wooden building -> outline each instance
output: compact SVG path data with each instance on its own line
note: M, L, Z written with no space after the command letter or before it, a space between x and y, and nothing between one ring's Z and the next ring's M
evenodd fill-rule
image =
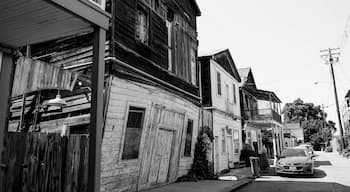
M281 119L281 109L280 104L281 102L274 92L263 90L257 88L251 68L238 69L242 81L240 90L242 121L242 125L244 132L244 143L250 145L255 152L259 154L263 153L263 147L266 147L267 153L270 158L274 158L275 155L280 154L284 144L283 127ZM262 141L263 136L269 139L267 140L264 146Z
M116 0L106 2L106 11L111 14L111 21L105 44L105 71L103 99L103 132L101 164L101 191L136 191L176 181L178 177L185 175L191 167L194 153L194 146L201 122L201 100L199 86L199 68L197 62L197 18L201 13L195 0ZM51 107L34 110L37 104L43 106L57 95L57 89L27 94L24 100L20 95L12 99L11 114L9 126L14 131L18 131L27 126L27 131L56 132L65 132L65 134L86 134L91 128L90 120L91 112L91 74L93 74L92 45L93 34L86 32L80 34L47 42L31 45L31 58L70 72L71 85L70 89L60 90L60 95L67 105L60 108ZM31 117L38 117L36 122L22 123L23 116L25 120Z
M91 85L91 116L87 117L91 127L87 132L89 136L89 147L86 151L89 161L81 167L87 168L86 173L85 191L97 191L100 187L100 148L102 128L102 116L103 72L104 68L103 56L106 31L109 27L110 16L105 10L104 0L72 0L68 1L56 0L41 0L27 1L21 0L16 1L6 0L0 2L0 24L1 28L0 35L0 88L2 92L0 96L0 161L1 166L0 173L0 191L58 191L65 181L61 179L65 170L58 170L58 162L52 163L38 160L44 157L43 153L34 150L34 145L24 145L29 138L34 138L41 134L37 134L33 137L27 136L32 134L14 132L10 134L8 126L16 123L15 112L17 107L21 108L20 118L28 115L37 117L41 103L36 103L42 97L35 94L35 101L26 105L23 101L27 100L26 93L38 92L49 87L56 89L67 88L70 83L70 77L75 77L73 73L54 68L43 63L25 57L21 53L21 47L28 45L88 32L92 34L90 41L92 45L91 58L94 62L91 66L92 70L90 81ZM36 120L28 119L27 127L34 127ZM21 103L16 103L18 98L13 97L12 93L19 94ZM72 186L66 187L67 191L74 191ZM47 159L60 156L46 155ZM33 173L40 173L35 177L31 177ZM49 170L48 167L55 167L55 170ZM26 158L29 162L22 161ZM52 73L46 73L48 69ZM39 144L45 147L43 143ZM33 99L31 95L29 99Z
M214 138L214 147L212 151L214 162L214 172L219 173L220 171L232 168L239 162L240 152L242 146L241 133L241 120L239 90L239 84L241 81L240 77L230 53L228 49L225 50L212 52L203 54L199 58L201 69L201 76L203 100L203 107L206 114L212 114L205 117L204 122L211 122L210 128L212 127Z

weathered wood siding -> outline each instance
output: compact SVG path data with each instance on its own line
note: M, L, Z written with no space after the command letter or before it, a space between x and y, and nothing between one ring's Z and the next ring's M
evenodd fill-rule
M20 57L17 61L12 91L12 96L18 96L23 94L41 90L49 89L72 90L79 74L70 71L64 70L44 62L39 61L24 57Z
M67 106L63 107L62 110L56 107L41 108L38 113L37 127L44 132L60 132L64 126L72 126L80 124L88 124L90 121L90 101L91 95L90 91L85 89L85 90L74 92L67 92L61 98L67 102ZM9 131L17 131L19 126L22 107L22 98L18 97L11 101L10 114ZM31 121L35 114L35 103L37 98L35 95L31 95L26 98L25 115L25 121ZM54 91L50 94L47 94L42 98L41 103L46 104L49 99L53 99L55 97L56 91ZM31 125L30 132L33 128Z
M102 154L101 191L134 191L163 183L172 182L177 178L187 173L192 163L195 143L198 132L200 108L188 101L175 95L156 87L117 78L114 79L112 84L102 149ZM123 146L128 107L130 106L146 108L145 119L142 131L139 158L134 160L122 160L121 155ZM191 157L184 157L184 145L187 122L189 118L194 121L193 130ZM159 159L156 154L160 155L165 158Z
M31 191L40 192L45 192L49 191L56 192L82 192L87 191L88 161L88 137L85 135L78 135L66 137L62 137L58 134L32 133L25 133L9 132L5 141L4 159L1 163L7 166L4 172L5 174L0 181L0 191L13 192Z
M150 44L146 45L135 40L136 8L138 3L145 5L142 1L134 0L116 0L116 5L115 10L116 14L115 19L115 37L117 41L125 45L130 49L134 51L144 58L152 61L156 63L163 68L167 68L167 30L165 22L164 17L159 16L155 11L148 7L149 17L150 17L149 22L150 33L149 34L149 43Z
M33 62L41 66L45 62L46 67L30 67L26 61L30 59L24 59L23 67L17 67L18 73L16 72L19 80L14 82L14 92L29 86L38 89L44 86L36 86L42 84L51 89L42 90L40 93L36 91L26 94L25 110L24 111L26 121L31 121L35 115L37 115L37 127L44 132L60 132L63 127L69 127L78 125L88 125L90 121L90 107L91 91L90 87L91 81L92 47L92 35L88 33L76 36L59 39L43 43L32 45L32 55L34 59L44 61L42 62ZM22 107L22 96L17 96L12 98L10 110L10 115L9 130L14 131L18 130ZM38 100L42 107L43 106L51 99L54 99L57 93L56 87L51 82L61 82L62 87L70 90L60 92L62 99L66 101L68 105L60 109L56 107L40 108L39 112L35 114L35 104ZM77 78L73 78L66 75L58 76L46 69L58 69L62 71L76 75L78 73ZM23 86L20 79L34 79L36 83L30 83L27 80L28 86ZM106 50L105 57L110 56L110 50L109 41L106 41ZM105 87L108 88L108 77L106 76ZM81 86L74 82L79 81L82 83ZM28 73L22 76L23 71L28 71ZM30 69L22 70L22 68L32 68ZM105 93L106 97L108 94L108 89ZM106 67L107 72L110 68ZM86 126L86 133L88 127Z
M199 96L198 83L194 86L191 82L190 50L193 49L197 54L197 48L196 17L191 3L184 1L160 1L159 9L157 10L149 6L141 0L117 0L115 4L115 17L113 25L114 29L114 37L115 41L112 45L115 52L113 53L118 59L159 79L171 84L192 94ZM149 36L147 44L139 42L135 39L136 12L138 3L146 7L149 18ZM174 20L172 23L172 64L171 70L169 70L168 55L168 32L166 24L167 16L167 6L174 10ZM196 66L196 78L198 80L198 66ZM189 19L184 13L184 8L186 8Z

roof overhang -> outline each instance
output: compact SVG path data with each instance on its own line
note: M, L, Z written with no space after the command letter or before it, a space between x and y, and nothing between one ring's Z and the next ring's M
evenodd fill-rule
M0 24L1 28L0 33L0 46L7 48L15 48L30 44L38 43L71 35L92 31L95 26L108 30L110 15L107 13L100 7L92 3L88 0L18 0L1 0L0 5Z

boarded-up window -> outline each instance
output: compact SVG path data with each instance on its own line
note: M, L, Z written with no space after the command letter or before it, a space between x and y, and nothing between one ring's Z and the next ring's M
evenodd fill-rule
M217 72L217 94L220 95L221 95L221 76L220 72Z
M191 155L192 141L193 125L193 120L189 119L188 121L186 134L185 147L184 152L184 156L190 157Z
M149 18L147 10L143 6L139 5L137 6L136 19L136 27L135 25L136 40L146 44L148 44L149 30Z
M197 83L197 73L196 58L196 53L194 48L191 48L190 52L190 56L191 70L191 81L193 85L196 85Z
M233 89L233 103L236 104L237 103L236 96L236 85L234 84L232 85Z
M127 122L125 134L123 151L122 155L122 159L124 160L133 159L137 159L138 157L140 145L142 130L144 118L145 108L130 107Z
M225 135L225 129L222 129L221 132L222 136L221 137L222 151L222 153L225 153L226 152L226 148Z

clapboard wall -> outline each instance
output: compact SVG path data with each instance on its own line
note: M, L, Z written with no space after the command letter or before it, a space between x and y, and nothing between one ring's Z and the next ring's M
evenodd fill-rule
M168 178L163 178L163 183L173 182L179 177L187 173L191 166L193 159L194 147L198 132L200 108L188 101L175 95L153 86L146 85L118 78L114 78L112 83L108 110L102 149L101 191L133 191L150 187L160 183L152 182L152 165L154 162L154 154L157 149L161 147L152 142L157 141L157 134L163 130L169 130L174 132L173 138L172 151L169 164L169 174ZM122 160L121 156L124 138L128 108L129 106L144 107L146 110L138 159L134 160ZM184 142L188 119L193 119L193 129L191 153L191 157L184 157Z

